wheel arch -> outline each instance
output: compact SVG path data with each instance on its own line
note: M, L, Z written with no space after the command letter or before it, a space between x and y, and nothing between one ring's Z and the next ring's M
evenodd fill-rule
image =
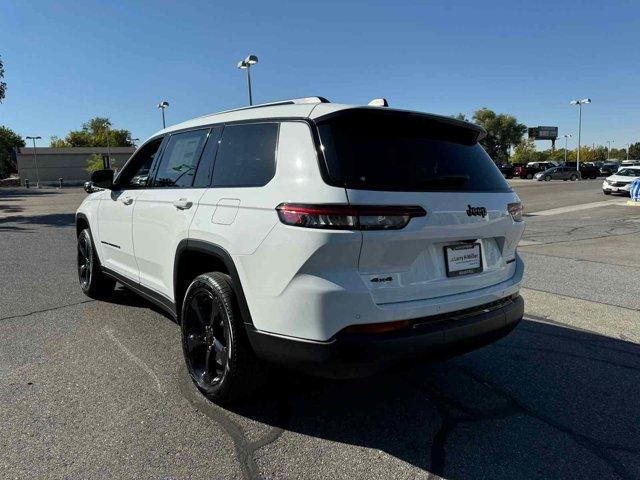
M86 228L90 228L90 226L88 218L84 213L77 213L76 216L75 220L76 226L76 237L79 236L80 232L84 229Z
M174 262L173 283L176 312L180 315L184 295L189 284L196 276L209 271L220 271L231 276L233 289L244 325L254 326L248 307L239 275L231 255L221 246L205 241L193 239L183 239L177 246Z

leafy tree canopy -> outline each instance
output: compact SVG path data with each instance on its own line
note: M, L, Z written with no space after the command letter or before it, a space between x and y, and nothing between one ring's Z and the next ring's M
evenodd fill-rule
M4 178L16 170L16 166L12 158L11 153L12 149L16 147L25 147L25 142L18 134L6 127L0 125L0 178Z
M489 155L495 162L500 163L508 161L509 157L509 150L511 146L520 144L522 137L527 129L525 125L518 122L514 116L506 114L497 114L493 111L485 107L475 112L473 116L473 121L484 128L487 132L487 136L480 142Z
M107 130L108 132L109 146L133 146L133 144L130 131L125 129L112 129L110 120L105 117L94 117L82 125L82 129L69 132L64 139L54 136L51 137L50 146L55 148L72 147L103 147L107 145Z

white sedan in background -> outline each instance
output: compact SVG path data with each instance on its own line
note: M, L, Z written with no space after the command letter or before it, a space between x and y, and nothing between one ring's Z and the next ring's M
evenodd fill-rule
M612 193L622 193L628 195L630 194L630 186L632 181L640 177L640 166L630 166L626 167L623 167L614 174L606 178L603 183L602 187L604 195L609 195Z

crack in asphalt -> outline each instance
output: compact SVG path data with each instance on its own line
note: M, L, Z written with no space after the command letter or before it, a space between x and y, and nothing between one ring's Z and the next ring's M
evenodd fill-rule
M238 423L231 419L225 410L209 401L205 396L201 394L193 384L184 365L180 365L177 373L179 390L183 397L198 411L202 413L214 423L223 429L232 440L237 458L244 478L248 480L262 480L254 455L258 450L275 441L284 433L285 427L289 423L290 415L290 408L285 398L279 398L277 404L277 415L275 423L284 427L273 427L264 435L256 440L248 440L244 430Z
M4 317L0 317L0 321L30 316L35 314L58 310L83 304L88 303L94 302L97 300L84 300L78 302L52 307L47 308L33 311L23 314L19 314L11 316Z
M433 437L430 452L430 459L429 472L442 477L446 466L446 446L450 433L460 424L507 418L518 414L522 414L535 419L554 429L567 435L575 442L589 451L611 468L621 478L631 480L635 478L633 474L627 471L621 462L613 456L607 450L636 454L640 453L640 449L635 449L615 444L611 444L580 433L537 411L520 401L514 393L491 382L467 368L454 364L455 369L475 382L484 386L508 403L504 406L483 412L475 410L440 392L432 385L415 385L409 378L404 378L409 385L425 394L434 406L441 420L441 426ZM521 349L527 350L528 346Z

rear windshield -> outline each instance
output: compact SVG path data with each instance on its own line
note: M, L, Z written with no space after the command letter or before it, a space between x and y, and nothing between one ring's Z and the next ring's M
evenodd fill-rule
M398 112L353 109L345 111L331 117L318 121L318 128L326 163L326 168L332 184L357 189L401 191L462 191L503 192L511 190L499 169L476 141L477 131L423 115Z

